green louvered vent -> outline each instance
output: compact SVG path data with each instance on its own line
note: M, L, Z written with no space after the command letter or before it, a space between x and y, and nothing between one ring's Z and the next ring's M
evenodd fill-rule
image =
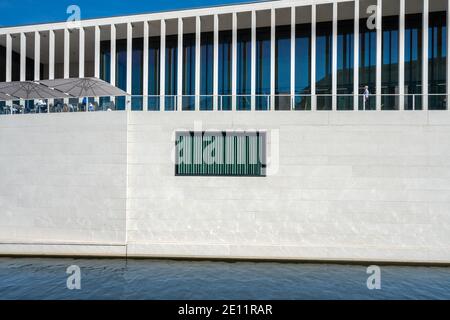
M266 175L266 133L259 132L178 132L176 136L176 175L181 176L250 176L254 177Z

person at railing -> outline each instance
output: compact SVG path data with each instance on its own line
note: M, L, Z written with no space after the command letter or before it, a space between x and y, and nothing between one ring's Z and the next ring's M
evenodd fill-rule
M89 103L89 107L88 111L90 112L94 112L95 111L94 104L93 106L92 102Z
M369 87L367 86L365 86L364 95L363 93L364 97L364 110L366 110L366 106L367 106L369 102L370 94Z
M64 104L63 108L63 112L65 113L69 112L69 108L67 104Z

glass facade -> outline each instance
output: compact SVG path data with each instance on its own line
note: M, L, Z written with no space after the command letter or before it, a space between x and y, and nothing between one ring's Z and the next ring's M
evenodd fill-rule
M343 20L338 22L337 52L337 94L340 95L337 99L337 106L338 110L353 110L354 98L353 100L354 86L353 88L354 80L354 29L353 20Z
M422 54L423 48L422 44L423 40L422 35L422 14L411 14L405 16L405 94L407 94L405 100L405 110L418 110L422 109L422 100L420 95L422 92ZM420 96L413 96L418 94Z
M161 37L150 37L149 42L149 46L148 65L149 69L148 84L148 95L149 93L148 102L148 110L153 111L160 110L160 101L159 97L160 91L160 57Z
M360 19L359 54L359 79L360 95L364 93L364 89L367 85L370 94L373 95L376 93L376 60L377 48L376 29L368 29L366 19ZM359 100L359 110L376 110L376 98L372 96L369 96L368 102L361 98Z
M251 98L252 86L252 42L250 28L237 29L236 92L236 108L240 111L251 110L251 103L255 101L255 110L269 110L271 87L271 58L275 61L275 110L291 110L293 98L295 110L311 110L312 61L315 57L315 82L318 110L332 110L332 97L333 25L331 21L323 21L322 16L316 26L316 56L312 57L312 23L297 24L295 35L295 56L291 58L291 24L278 18L275 33L275 56L271 57L271 27L256 27L255 100ZM376 110L377 53L381 53L381 110L400 110L400 55L400 20L398 15L383 16L381 36L382 46L377 49L377 30L367 25L367 17L359 20L359 38L355 39L353 19L337 20L337 110L354 110L354 89L358 88L360 110ZM407 14L405 18L405 71L404 76L405 110L421 110L425 100L431 110L447 110L447 11L429 12L428 44L428 61L423 61L423 15L419 13ZM196 71L200 69L200 110L213 110L214 70L214 32L207 26L208 31L200 34L200 66L196 69L196 33L183 34L181 88L178 88L178 35L171 30L166 36L164 93L165 110L174 111L177 107L179 89L183 96L181 105L184 111L194 111L196 104ZM144 87L144 38L133 38L131 98L117 97L111 105L114 110L125 110L129 98L132 111L151 110L160 110L161 79L161 37L152 35L148 42L148 99L143 99ZM218 53L218 106L220 110L232 110L232 30L220 30ZM115 85L126 92L127 86L127 39L116 39ZM100 78L111 83L111 41L100 41ZM16 52L18 41L15 36L12 43L14 50L11 57L11 81L20 81L20 53ZM354 85L354 54L355 40L359 40L359 84ZM34 80L34 60L27 57L25 80ZM295 88L291 88L291 60L295 58ZM6 81L6 63L0 63L0 82ZM58 60L55 66L55 77L62 77L63 64ZM428 75L428 84L423 84L423 63L427 63ZM49 68L46 62L41 65L41 78L48 73ZM0 47L0 60L6 61L6 51L4 45ZM427 86L429 96L422 100L423 85ZM367 85L369 92L368 99L361 97ZM111 97L101 97L100 104L108 103ZM94 64L86 64L86 72L92 72ZM71 63L71 74L75 74ZM296 97L290 96L293 90ZM61 60L59 52L56 57ZM49 61L45 57L41 61Z
M201 80L200 81L201 85L200 92L201 97L200 100L200 110L206 111L209 110L213 110L213 98L211 97L213 94L214 60L214 32L206 32L201 34L201 63L200 70L201 74L200 76Z
M311 91L311 41L312 43L311 34L311 24L300 24L296 26L296 48L295 67L296 65L295 74L296 84L295 93L296 91L295 106L295 110L311 110L311 97L310 99Z
M446 74L447 52L447 43L446 12L438 12L436 13L430 13L429 28L429 47L428 78L429 82L428 84L429 100L429 110L445 110L447 101L445 94L447 90L446 85Z
M316 84L317 104L317 110L332 110L332 33L332 22L322 22L317 24L316 50Z
M270 32L270 28L258 28L256 36L256 81L256 110L268 110L269 106L269 99L265 96L270 94L270 65L271 49Z
M381 91L382 95L381 106L382 110L399 110L399 96L398 98L399 90L399 18L394 16L395 17L383 17L382 24L383 31L382 34L382 80L381 78L382 86Z
M221 31L219 34L219 80L218 87L219 95L221 95L219 106L220 110L232 110L232 101L231 97L232 91L231 77L232 67L232 31Z
M195 87L196 51L195 34L184 34L183 37L183 97L184 95L182 104L185 111L195 111Z
M291 99L290 95L291 79L291 29L290 24L286 26L276 26L276 40L275 69L276 67L275 76L275 93L277 96L275 100L275 106L276 110L291 110Z
M237 110L251 110L251 29L244 29L242 30L238 30L237 43L237 99L236 97L237 105Z
M171 35L166 37L166 52L165 79L166 77L165 86L165 111L172 111L176 110L177 81L178 71L178 35Z

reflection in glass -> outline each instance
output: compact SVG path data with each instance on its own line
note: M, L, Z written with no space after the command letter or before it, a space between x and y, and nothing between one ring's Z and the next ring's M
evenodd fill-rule
M352 95L354 90L353 85L354 81L353 77L354 67L354 20L344 20L342 21L338 21L337 58L337 94L343 96L338 96L337 101L337 106L338 110L353 110L353 99Z
M256 38L256 96L256 110L268 110L269 105L267 97L265 95L270 95L270 61L271 49L270 32L270 28L265 27L263 28L257 28Z
M316 43L317 47L316 60L316 94L318 95L317 100L317 110L331 110L332 96L331 98L332 90L332 22L321 22L317 24L317 36Z
M359 65L360 95L363 94L365 86L367 86L371 95L368 102L364 102L362 98L360 98L359 107L360 110L376 110L376 99L374 95L376 91L376 29L372 30L367 27L367 19L360 19L360 32L359 55L360 60Z
M422 92L422 45L423 40L422 35L422 14L410 14L405 16L405 94L407 95L405 98L405 110L418 110L422 109L422 99L420 95ZM418 94L418 96L414 96L414 94Z
M218 87L219 91L219 95L222 96L219 102L219 106L220 110L232 110L232 100L230 95L232 94L231 78L232 58L232 32L228 30L226 31L220 31L219 36L219 85Z
M251 29L244 29L242 30L238 30L237 37L237 94L238 96L236 100L237 102L237 110L251 110L251 42Z
M165 87L165 111L172 111L176 110L175 97L177 94L177 67L178 63L177 59L178 45L178 35L170 35L166 37L166 57L165 74L166 78Z
M201 64L200 68L201 76L201 84L200 93L202 96L200 99L200 110L213 110L213 98L211 97L213 94L213 71L214 63L213 65L214 53L214 32L206 32L201 34Z
M161 37L151 37L149 41L149 68L148 91L149 96L148 103L148 110L152 111L156 111L160 109L160 101L159 97L160 91L160 51Z
M391 17L383 17L382 22L383 31L382 34L382 86L381 91L383 95L381 109L384 110L398 110L398 102L399 100L397 95L399 92L398 88L399 64L399 16L393 16Z
M447 102L446 99L446 81L447 45L447 29L446 27L447 23L446 12L430 12L429 39L429 94L439 94L429 96L429 110L445 110Z
M195 52L196 47L195 44L195 34L184 34L183 37L183 99L182 103L183 107L183 110L190 111L195 111Z
M311 99L309 95L311 94L311 23L307 24L298 24L296 27L296 64L295 62L296 70L296 95L298 95L295 100L295 110L311 110Z
M276 69L275 76L276 80L275 85L275 94L278 95L275 100L275 106L276 110L290 110L291 108L290 86L291 74L291 25L287 26L276 26L276 46L275 65Z

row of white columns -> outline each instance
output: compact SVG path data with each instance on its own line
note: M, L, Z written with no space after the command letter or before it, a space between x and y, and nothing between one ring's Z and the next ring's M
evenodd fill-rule
M400 109L404 110L405 78L405 5L406 0L400 0L399 23L399 79ZM428 109L428 62L429 0L423 0L423 41L422 62L423 104L424 110ZM377 110L381 110L382 78L382 6L383 0L377 0L378 16L376 23L377 30L376 79L376 102ZM338 68L337 64L338 12L338 3L334 0L333 5L332 42L332 109L337 110L337 76ZM317 110L316 91L316 35L317 5L313 4L311 8L311 80L312 110ZM276 9L270 9L271 41L270 78L271 110L275 104L276 70ZM238 25L235 11L232 15L232 66L231 70L232 96L232 109L236 111L237 103L237 33ZM200 110L201 36L201 17L197 16L195 20L196 27L195 48L196 55L195 64L195 109ZM251 106L254 111L256 104L256 31L257 11L251 11ZM214 31L214 52L213 79L214 111L219 109L218 88L219 54L219 15L213 15ZM182 111L183 81L183 35L184 29L183 18L178 18L178 50L177 109ZM296 7L291 7L291 95L295 97L296 77ZM147 106L149 69L148 63L150 30L148 21L143 23L144 47L143 84L144 110ZM127 57L126 90L128 94L132 95L132 74L133 26L130 22L126 25L127 45ZM160 97L166 96L165 81L166 21L162 19L160 30L161 40L160 55ZM110 28L111 49L111 61L110 80L111 84L116 85L116 52L117 26L113 24ZM354 41L354 104L357 111L359 100L359 41ZM34 70L35 80L40 80L40 68L41 36L40 32L34 32ZM100 51L101 31L100 26L94 26L94 33L95 45L94 76L100 78ZM70 29L64 29L64 78L70 78ZM55 79L55 30L49 30L49 79ZM85 29L79 28L79 77L85 77ZM26 54L27 38L25 34L20 33L20 80L24 81L26 77ZM12 35L6 34L6 82L12 81ZM360 6L359 1L354 1L354 38L359 40L359 30ZM165 111L165 99L161 98L160 109ZM447 79L450 79L450 60L447 64ZM447 33L447 44L450 45L450 33ZM450 92L450 81L447 81L447 92ZM448 21L450 21L450 10L448 10ZM450 9L450 0L447 1Z

